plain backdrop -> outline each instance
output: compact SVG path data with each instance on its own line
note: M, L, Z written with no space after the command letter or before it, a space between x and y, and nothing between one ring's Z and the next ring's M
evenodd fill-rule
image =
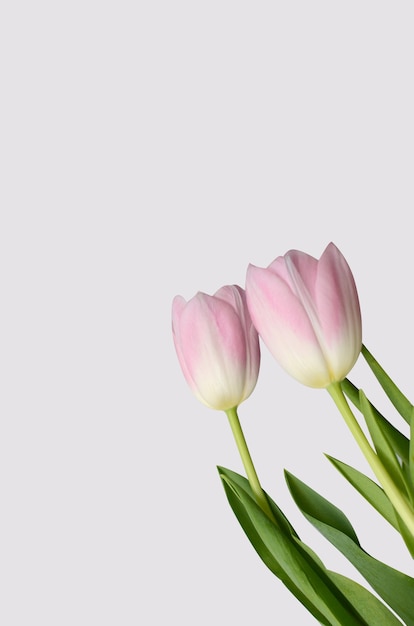
M414 10L411 2L353 1L112 1L30 2L5 0L0 7L0 263L1 285L0 330L0 623L4 626L121 626L295 624L309 626L316 621L263 565L241 530L226 500L215 466L220 465L243 472L225 415L205 408L191 395L179 368L171 338L171 302L176 293L190 299L198 290L213 294L223 284L243 284L248 263L264 266L293 247L318 257L331 240L341 249L353 271L361 299L365 343L409 397L413 398L413 282ZM355 569L308 524L290 498L282 473L288 469L343 509L352 522L366 551L413 576L412 563L399 537L342 478L323 456L326 452L372 475L326 391L306 388L287 376L263 347L260 379L253 395L240 409L240 417L262 484L286 513L296 530L329 567L362 581ZM400 424L361 359L350 376L389 418Z

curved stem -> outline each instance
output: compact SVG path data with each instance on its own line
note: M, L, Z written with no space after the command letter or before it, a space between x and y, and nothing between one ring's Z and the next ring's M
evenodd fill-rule
M275 520L267 499L260 484L247 444L242 430L237 411L237 406L231 409L226 411L227 416L229 420L233 435L245 469L249 483L254 494L255 499L257 503L267 516L275 523Z
M335 383L331 384L327 389L344 419L352 434L382 487L397 512L414 538L414 512L403 495L396 486L369 442L349 406L341 387L340 383Z

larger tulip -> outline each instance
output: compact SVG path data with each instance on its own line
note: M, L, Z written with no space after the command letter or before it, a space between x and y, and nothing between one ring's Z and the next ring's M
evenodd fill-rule
M260 351L258 334L252 323L247 306L245 292L240 286L223 286L212 296L200 292L187 302L180 295L174 298L172 308L172 322L174 343L181 368L189 386L197 398L208 406L214 409L227 411L236 407L251 394L256 384L260 365Z
M301 251L292 250L283 256L276 258L266 269L248 265L246 287L247 301L252 320L265 344L278 362L287 372L302 383L311 387L324 388L335 382L343 380L356 362L362 346L361 314L358 296L353 276L345 258L334 244L330 242L319 260Z

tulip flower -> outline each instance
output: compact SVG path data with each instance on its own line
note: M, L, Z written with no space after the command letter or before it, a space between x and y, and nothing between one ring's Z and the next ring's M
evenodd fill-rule
M262 489L242 430L237 411L237 406L251 395L257 381L260 363L260 347L258 334L253 324L248 310L245 291L241 287L234 285L222 287L212 296L199 292L188 303L180 295L174 298L172 308L172 317L173 337L178 359L187 382L197 398L211 408L224 411L227 415L251 488L257 503L271 520L274 519L267 498Z
M260 351L258 334L252 323L247 307L245 292L240 286L223 286L212 296L200 292L187 302L180 295L174 298L172 308L172 316L173 338L179 362L186 380L196 397L210 408L227 411L236 407L251 394L256 384L260 365Z
M311 387L324 388L345 378L355 363L361 350L362 344L361 316L358 296L353 276L345 258L334 244L330 242L319 260L301 251L292 250L283 256L276 258L266 269L249 265L247 272L246 291L248 306L254 324L265 344L275 358L286 371L300 382Z
M222 287L212 296L199 292L189 301L177 295L172 302L172 331L177 356L186 381L197 398L209 407L226 413L247 477L219 466L218 470L230 505L248 538L262 560L310 612L318 623L360 626L396 626L403 623L414 626L414 579L370 556L360 544L352 526L340 509L287 471L285 475L292 496L304 515L329 539L341 535L341 551L375 590L375 596L359 584L327 570L321 562L301 540L279 507L262 488L239 420L238 407L252 393L257 381L260 364L260 337L283 368L292 376L307 386L327 389L378 482L354 468L332 457L327 457L351 484L400 534L414 559L414 465L412 461L414 445L414 407L362 343L362 325L358 295L353 276L345 258L334 244L330 242L319 259L297 250L292 250L277 258L266 268L248 265L245 290L235 285ZM404 423L404 432L411 423L411 439L388 422L369 400L362 389L346 379L360 352ZM362 417L369 432L369 438L360 422ZM312 418L307 409L302 419Z

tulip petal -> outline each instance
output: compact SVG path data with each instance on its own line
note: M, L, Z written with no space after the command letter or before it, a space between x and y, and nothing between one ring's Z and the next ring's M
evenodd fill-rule
M233 408L249 396L253 390L257 380L260 359L258 334L251 323L244 292L239 286L227 286L218 291L213 297L200 292L188 302L179 296L174 299L172 310L174 342L181 367L188 384L198 399L211 408L226 410Z
M358 295L353 275L344 257L335 245L330 243L319 260L315 296L318 315L324 338L326 355L336 380L342 380L354 365L360 352L362 343L361 316Z
M247 345L245 368L245 378L244 397L247 398L252 392L256 385L258 373L260 365L260 347L257 333L248 310L245 290L236 285L231 286L225 286L218 290L214 295L217 297L226 301L233 306L237 313L241 324Z
M294 292L286 279L286 270L279 267L279 273L282 277L270 271L250 265L247 272L246 287L248 307L254 324L260 335L272 354L287 372L304 384L314 387L323 386L324 381L330 377L323 354L316 339L314 330L302 302Z
M326 387L332 382L342 380L354 365L362 346L361 317L357 292L351 270L340 252L332 242L327 247L319 260L301 251L291 250L282 257L278 257L265 269L249 266L246 281L247 302L253 322L263 340L273 355L286 370L301 382L312 387Z

